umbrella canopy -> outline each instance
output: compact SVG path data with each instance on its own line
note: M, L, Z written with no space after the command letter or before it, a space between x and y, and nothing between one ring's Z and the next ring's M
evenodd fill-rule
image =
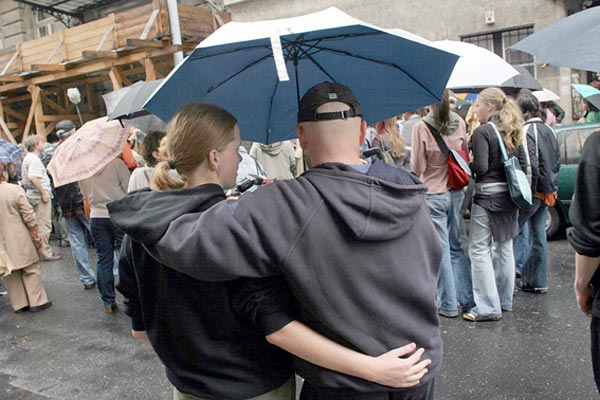
M511 50L519 50L534 55L541 61L549 65L559 67L567 67L590 71L600 71L600 31L600 5L574 14L561 20L538 31L510 47Z
M19 164L22 160L25 154L25 150L13 144L6 140L0 139L0 162L5 163L13 162Z
M124 124L136 127L144 132L148 132L154 130L164 131L167 123L142 108L143 104L147 101L149 97L160 84L163 79L151 81L139 81L131 85L103 95L107 109L108 121L118 119Z
M502 85L506 81L520 73L516 69L503 59L494 53L486 49L467 42L444 40L432 42L433 45L443 50L457 54L461 56L455 66L448 83L447 87L455 91L472 92L471 88L478 88L477 92L486 87L497 87Z
M515 69L520 73L513 77L502 83L499 87L504 90L508 94L513 94L517 92L521 89L528 89L534 91L543 89L539 83L531 74L527 69L521 66L515 66Z
M268 143L294 138L299 98L313 85L326 81L333 81L349 86L361 102L364 118L371 123L430 104L439 103L445 86L458 57L415 40L413 35L403 35L389 32L358 20L335 8L330 8L321 12L295 18L245 23L231 22L220 28L206 39L180 64L166 78L144 107L164 120L169 120L177 110L187 103L202 101L220 106L228 110L238 119L243 139Z
M556 94L548 89L544 89L536 91L531 92L538 100L540 102L559 101L560 97Z
M117 121L107 121L107 117L102 117L86 123L57 147L47 169L53 177L54 186L56 187L91 177L99 171L122 152L124 144L127 138L127 130Z
M579 84L572 84L572 87L585 99L598 109L600 109L600 90L597 89L589 85Z

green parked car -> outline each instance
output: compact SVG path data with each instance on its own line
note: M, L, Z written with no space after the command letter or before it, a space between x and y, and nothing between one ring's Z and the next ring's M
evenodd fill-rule
M559 231L570 224L568 213L569 207L572 200L576 180L577 168L580 160L582 148L585 141L595 129L600 128L600 124L594 123L592 124L582 124L562 125L555 128L555 130L560 147L561 159L561 167L558 176L558 201L555 206L549 209L546 227L547 237L551 238L556 235Z

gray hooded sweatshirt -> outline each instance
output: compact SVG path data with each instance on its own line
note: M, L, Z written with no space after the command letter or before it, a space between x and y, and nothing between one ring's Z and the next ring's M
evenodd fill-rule
M432 360L428 373L422 380L423 385L438 375L442 361L442 347L436 303L437 278L441 256L441 248L424 200L426 187L407 172L376 161L365 175L345 164L323 164L311 169L296 179L274 183L237 201L224 201L201 213L186 214L172 222L164 235L156 244L144 242L147 250L162 263L198 279L207 280L227 280L239 277L263 277L280 274L284 275L300 305L302 320L315 330L341 344L373 356L381 355L391 349L413 342L426 349L424 357ZM390 388L321 368L297 358L296 365L299 374L314 385L331 388L345 388L365 392L387 392ZM136 228L129 226L126 232L135 238Z

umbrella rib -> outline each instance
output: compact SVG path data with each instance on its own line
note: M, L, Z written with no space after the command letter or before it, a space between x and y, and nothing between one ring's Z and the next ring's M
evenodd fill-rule
M241 74L255 65L258 64L266 59L270 58L270 55L266 55L255 61L246 65L245 67L239 70L233 74L217 84L212 86L208 89L207 93L210 93L229 81L233 79L237 76Z
M331 53L355 58L391 67L400 71L409 77L422 88L436 98L441 99L440 97L433 93L430 89L426 87L410 73L406 71L395 63L386 62L363 56L353 54L349 52L345 51L316 46L314 47L322 51Z

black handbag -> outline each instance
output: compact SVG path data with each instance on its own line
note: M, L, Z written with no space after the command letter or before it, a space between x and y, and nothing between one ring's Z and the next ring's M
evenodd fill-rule
M494 123L488 122L493 128L496 134L499 144L500 149L502 154L509 192L514 203L520 208L527 208L531 206L532 202L532 194L530 185L526 175L522 170L518 159L514 156L508 157L503 140L499 132Z

